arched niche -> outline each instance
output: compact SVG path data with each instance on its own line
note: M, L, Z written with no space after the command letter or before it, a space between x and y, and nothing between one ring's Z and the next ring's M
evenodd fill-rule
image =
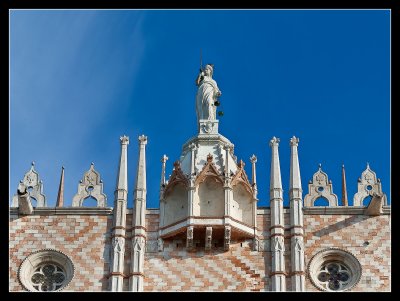
M184 183L179 182L169 189L167 194L164 197L164 225L168 225L184 218L188 215L188 208L187 189Z
M252 194L249 193L248 189L246 189L245 185L241 183L236 184L238 185L233 186L233 196L231 201L231 205L230 212L233 218L242 222L251 226L253 222Z
M224 216L224 209L225 205L224 196L224 191L222 183L215 177L208 177L202 182L201 182L197 188L198 207L199 214L200 216L209 217L220 217Z

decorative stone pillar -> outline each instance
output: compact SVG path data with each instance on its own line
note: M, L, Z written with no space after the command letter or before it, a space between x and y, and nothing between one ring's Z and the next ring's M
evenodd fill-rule
M110 281L111 283L111 291L123 291L123 281L125 244L126 228L126 221L127 199L128 190L127 175L127 147L129 144L129 137L125 136L120 137L121 149L119 168L116 187L114 194L115 199L114 203L113 218L113 225L111 237L112 239L111 273Z
M299 139L294 136L290 139L291 152L290 171L290 187L289 191L290 205L290 218L291 240L291 279L292 291L305 291L305 274L304 257L303 226L302 191L298 153L298 148Z
M272 287L272 291L286 291L286 278L284 256L284 232L283 209L283 194L281 178L280 166L278 149L280 138L273 137L269 144L272 150L271 157L270 191L271 225L270 229L271 233L272 270L271 273Z
M145 218L146 202L146 170L145 147L147 143L147 137L142 134L139 138L139 155L135 189L134 192L134 212L132 236L131 263L131 273L129 279L129 291L143 291L143 287L144 273L143 269L146 238Z
M188 196L188 209L189 223L192 223L192 219L194 215L194 202L193 204L195 189L195 181L196 177L195 166L195 159L196 155L195 152L197 148L195 144L193 143L192 142L189 146L189 148L191 152L191 156L190 173L189 177Z
M225 217L227 217L231 215L230 209L231 203L231 201L233 197L233 192L231 182L231 177L229 171L229 156L230 146L226 143L223 147L225 151L225 155L224 174L224 187L223 185L225 197L224 199L225 203L225 214L224 212Z
M160 184L160 190L159 197L160 207L159 224L159 228L163 227L164 225L165 204L164 197L164 192L166 184L165 175L166 166L166 162L169 158L164 154L162 158L161 157L162 168ZM161 236L161 230L159 230L159 235L157 243L158 251L163 251L163 239L159 236Z
M254 232L253 247L253 251L258 251L259 247L258 235L257 230L257 203L258 201L257 196L258 192L256 178L256 167L257 157L253 154L250 158L250 160L252 164L252 187L253 193L252 206L253 224Z

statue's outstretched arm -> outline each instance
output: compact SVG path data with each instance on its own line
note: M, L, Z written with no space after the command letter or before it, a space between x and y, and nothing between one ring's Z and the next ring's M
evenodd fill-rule
M204 73L202 72L204 71L200 71L200 72L197 77L195 83L196 81L196 85L199 86L201 81L203 80Z

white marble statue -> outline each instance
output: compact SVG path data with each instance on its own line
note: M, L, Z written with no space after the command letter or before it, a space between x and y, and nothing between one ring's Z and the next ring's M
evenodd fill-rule
M221 95L221 92L218 87L216 81L212 78L213 72L213 65L207 64L203 70L201 70L196 80L196 84L198 87L196 98L196 111L198 122L202 119L209 120L216 120L216 103Z

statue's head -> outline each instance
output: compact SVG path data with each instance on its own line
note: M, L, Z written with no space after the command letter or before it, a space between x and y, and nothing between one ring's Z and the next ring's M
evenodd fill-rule
M207 64L204 69L204 70L207 76L208 75L212 77L213 75L213 66L215 65L211 64Z

